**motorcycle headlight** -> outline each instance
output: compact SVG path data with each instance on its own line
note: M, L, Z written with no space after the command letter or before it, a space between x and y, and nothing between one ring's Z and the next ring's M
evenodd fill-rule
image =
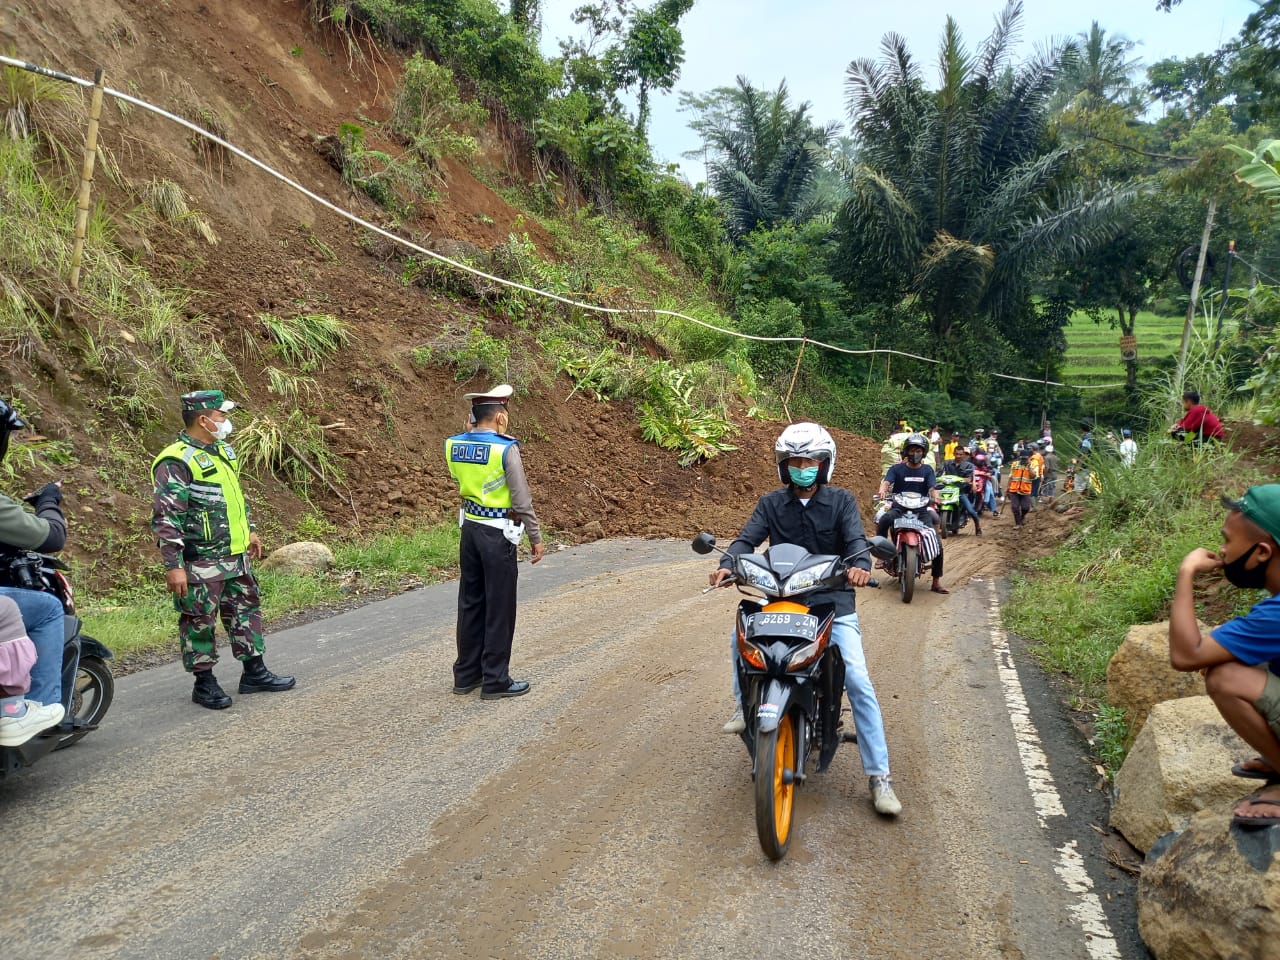
M786 667L789 672L801 669L811 664L823 655L828 645L831 632L831 625L829 621L820 632L815 640L797 650L788 657Z
M742 580L747 584L764 590L777 592L779 588L777 580L772 572L761 566L744 560L739 560L739 564Z
M812 587L824 579L823 575L830 566L829 562L815 564L795 572L785 581L785 593L793 593Z

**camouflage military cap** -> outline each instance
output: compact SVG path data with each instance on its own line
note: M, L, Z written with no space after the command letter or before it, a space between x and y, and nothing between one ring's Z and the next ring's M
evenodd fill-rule
M235 406L234 402L226 400L223 392L219 390L202 390L184 394L181 399L183 413L194 412L204 410L219 410L223 412L230 412Z

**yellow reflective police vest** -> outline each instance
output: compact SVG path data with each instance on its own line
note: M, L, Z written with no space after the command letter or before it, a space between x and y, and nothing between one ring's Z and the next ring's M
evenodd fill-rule
M180 438L159 453L152 464L152 476L162 461L171 459L183 462L191 472L192 480L189 486L189 507L182 531L189 550L194 548L198 554L200 545L215 546L227 545L227 556L243 554L248 549L250 534L247 506L238 480L239 464L232 447L220 441L215 444L215 455Z
M465 513L472 516L493 519L505 519L511 506L511 492L507 485L503 461L507 448L517 443L516 439L491 431L472 431L446 438L444 451L450 474L458 484L464 501L463 508Z

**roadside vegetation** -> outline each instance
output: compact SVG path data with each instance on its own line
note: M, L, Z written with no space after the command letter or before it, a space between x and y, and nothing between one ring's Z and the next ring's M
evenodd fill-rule
M1228 447L1197 450L1159 437L1142 437L1136 464L1127 468L1106 452L1094 456L1102 490L1093 496L1075 533L1051 556L1028 564L1014 579L1014 591L1005 609L1005 625L1030 641L1032 651L1045 668L1070 680L1077 709L1096 715L1095 747L1110 774L1124 759L1128 733L1122 714L1105 702L1106 667L1132 625L1167 619L1178 567L1185 554L1198 547L1217 548L1224 512L1220 495L1239 496L1251 483L1269 481L1268 473ZM1245 610L1260 597L1230 589L1201 607L1202 620L1217 622Z
M371 538L334 543L335 563L331 571L324 574L287 574L258 567L265 619L272 621L309 611L320 611L448 579L457 572L458 524L448 522L426 527L405 528L381 533ZM177 650L176 621L172 600L149 579L103 595L78 598L87 633L106 644L118 658L129 659ZM332 533L332 526L314 518L310 522L319 525L316 534Z

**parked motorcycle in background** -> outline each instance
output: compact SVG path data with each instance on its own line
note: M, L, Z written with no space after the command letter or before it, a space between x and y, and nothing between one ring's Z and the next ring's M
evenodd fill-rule
M760 844L771 861L783 859L791 841L796 786L806 781L811 754L816 753L816 771L826 770L840 742L845 667L838 648L830 642L836 608L831 604L807 605L806 595L842 586L852 562L867 551L849 557L810 554L804 547L786 543L772 545L763 553L733 557L732 576L725 581L749 596L738 605L735 635L735 664L743 699L742 707L746 726L741 735L752 758L756 825ZM884 560L895 556L894 545L882 537L871 537L868 551ZM692 549L701 555L720 550L713 535L702 532L693 540Z

